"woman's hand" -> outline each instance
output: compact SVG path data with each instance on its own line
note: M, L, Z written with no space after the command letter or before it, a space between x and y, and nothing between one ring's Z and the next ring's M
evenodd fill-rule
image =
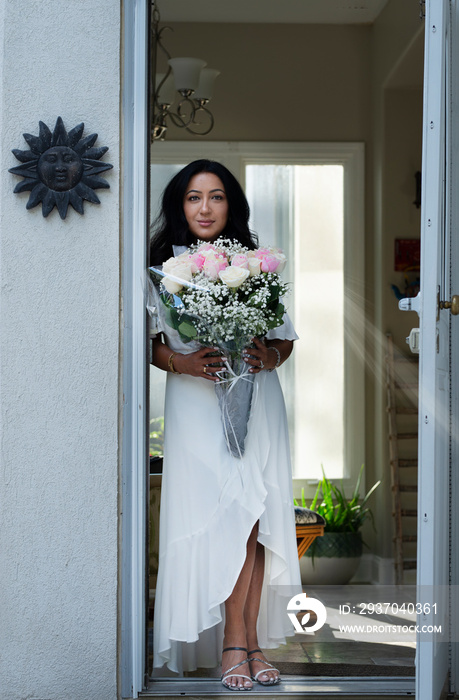
M272 369L275 367L277 360L277 353L269 349L264 342L255 337L252 340L256 348L245 348L243 355L246 362L251 366L248 372L257 373L264 369Z
M293 348L293 341L287 340L271 340L269 345L255 337L252 341L256 348L245 348L243 355L246 362L250 365L249 372L253 373L257 373L264 369L269 370L276 368L289 357Z
M204 378L213 381L217 381L220 379L216 373L222 370L225 366L224 364L226 357L222 355L220 348L203 348L190 354L175 354L173 358L173 363L174 369L182 374L187 374L191 376Z

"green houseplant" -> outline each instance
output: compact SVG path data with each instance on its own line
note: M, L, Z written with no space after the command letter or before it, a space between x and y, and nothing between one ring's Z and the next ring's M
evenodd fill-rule
M303 583L340 584L348 583L357 570L362 552L361 526L369 518L374 525L373 513L367 504L370 497L379 485L378 480L360 501L360 485L364 469L362 464L355 488L350 498L345 497L343 484L339 487L328 479L322 467L323 477L319 482L310 509L320 514L325 520L324 535L315 539L300 561ZM302 505L305 506L304 489L302 489Z
M150 419L149 449L150 457L158 457L163 455L164 431L164 416L154 418Z

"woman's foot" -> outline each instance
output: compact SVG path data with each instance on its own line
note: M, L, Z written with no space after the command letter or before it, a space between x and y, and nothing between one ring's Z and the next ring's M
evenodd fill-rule
M250 664L251 679L262 685L273 685L280 682L280 673L278 669L274 668L274 666L267 661L262 651L258 647L248 651L248 656Z
M252 690L253 684L250 675L251 671L249 666L246 647L232 646L224 646L222 654L222 672L221 681L224 686L231 690Z

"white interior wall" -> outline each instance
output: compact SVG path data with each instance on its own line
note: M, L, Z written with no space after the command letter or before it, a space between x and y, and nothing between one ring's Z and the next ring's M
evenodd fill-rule
M396 178L417 164L415 138L419 131L419 114L413 122L413 114L420 103L416 89L420 89L423 75L422 38L424 23L419 17L418 8L411 3L401 3L397 0L390 0L372 27L372 88L373 128L372 141L373 163L373 234L368 250L371 257L369 262L368 307L368 356L371 360L368 369L367 394L373 397L368 404L367 421L367 441L375 479L382 478L383 482L374 503L376 523L388 523L388 515L393 511L390 483L388 450L385 372L386 332L395 328L399 339L408 320L399 320L398 305L394 304L388 288L392 282L398 283L400 279L390 268L393 257L393 238L402 236L395 235L395 225L400 225L400 231L409 229L408 238L415 237L416 224L411 202L414 197L414 183L412 195L405 191L406 183L402 182L403 193L400 197L400 184L387 189L387 179L395 176L395 168L399 167ZM364 534L365 540L381 557L393 557L393 527L390 519L390 527L379 526L376 534L369 527ZM387 89L399 89L397 111L386 108ZM402 139L405 145L397 156L397 163L388 162L386 150L390 141L392 155ZM407 89L414 99L403 106L403 94ZM414 65L410 59L415 56Z
M263 24L240 24L236 12L233 23L173 23L169 32L164 33L164 44L172 56L198 56L221 72L215 83L214 95L209 106L215 118L215 127L206 137L196 137L182 129L171 127L167 138L173 140L227 141L367 141L371 136L371 27L351 25ZM166 68L162 52L158 50L158 71Z
M207 142L218 139L230 141L264 140L269 141L363 141L365 145L365 292L367 336L365 408L366 476L368 485L383 477L384 483L373 497L378 530L377 535L368 525L364 536L372 551L385 558L392 557L392 526L386 515L392 511L387 453L387 425L383 368L385 331L394 328L401 339L408 319L401 321L390 283L400 284L400 273L392 273L393 237L414 237L417 223L413 205L416 162L416 140L419 130L419 90L422 80L422 53L418 46L422 26L417 5L390 0L373 26L294 25L187 23L174 22L172 32L165 33L165 44L172 55L197 55L221 70L210 106L215 117L215 129L207 136L199 139L204 157ZM400 106L396 114L391 112L390 125L385 120L385 96L388 80L400 96ZM404 172L403 192L384 189L383 180ZM183 130L171 127L168 139L198 140ZM394 163L388 161L385 150L388 136L396 156ZM389 234L385 223L389 214ZM153 157L158 149L155 143Z
M53 0L3 1L1 11L3 80L0 85L0 111L2 125L0 192L1 268L1 347L2 461L0 492L0 586L2 601L2 623L0 627L0 700L43 698L51 700L112 700L116 695L117 616L118 385L119 369L119 172L120 4L111 0L64 2ZM38 134L39 119L52 128L59 114L69 130L83 120L86 134L99 133L97 145L110 147L104 159L115 166L105 175L111 189L99 191L101 205L86 203L83 217L70 208L64 222L55 209L45 220L39 206L26 212L28 194L12 194L19 178L6 171L17 163L10 149L28 149L21 133Z

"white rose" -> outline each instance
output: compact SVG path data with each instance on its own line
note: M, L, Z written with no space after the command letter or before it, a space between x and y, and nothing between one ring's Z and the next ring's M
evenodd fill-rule
M248 259L248 267L251 278L252 277L257 275L261 273L260 272L261 260L257 258L253 257L252 257Z
M211 258L223 254L221 253L223 252L216 248L212 247L204 250L199 249L198 252L206 258L210 257Z
M165 261L162 266L162 268L163 272L167 273L172 271L177 265L183 264L183 260L180 260L179 257L171 257Z
M230 266L219 272L219 276L222 281L230 288L237 288L248 278L250 270L235 266Z
M187 281L191 280L192 274L192 267L191 263L182 260L171 258L163 264L163 271L165 274L162 281L165 288L170 294L175 294L181 290Z

